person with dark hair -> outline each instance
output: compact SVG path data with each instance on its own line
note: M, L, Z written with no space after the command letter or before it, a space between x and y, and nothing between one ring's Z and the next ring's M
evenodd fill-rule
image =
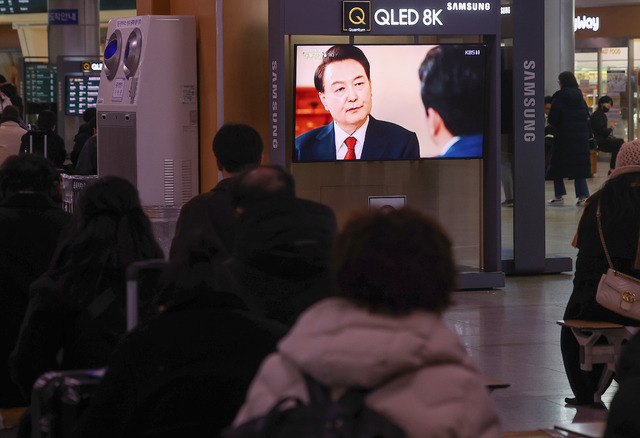
M640 326L639 321L629 319L603 307L596 302L596 293L601 277L609 267L606 255L600 238L597 219L599 213L605 243L615 269L625 274L640 278L640 167L640 140L635 140L622 146L617 158L616 167L603 187L587 200L573 244L578 250L573 290L564 314L564 319L574 320L605 321L630 326ZM568 404L577 405L591 404L605 365L594 365L592 371L584 371L580 369L580 346L569 328L563 327L561 334L561 348L564 365L570 385L575 397L564 399Z
M97 148L98 142L96 118L94 117L89 120L88 125L92 129L93 135L87 139L79 154L73 173L77 175L98 175L97 158Z
M614 137L613 132L617 125L617 121L609 122L606 113L610 110L614 103L612 98L605 95L598 100L598 107L591 116L591 127L600 151L611 153L610 166L609 174L614 169L618 152L624 141L623 139Z
M160 278L160 291L155 302L164 309L158 316L143 322L125 337L115 351L108 364L106 373L94 395L75 437L173 437L218 436L221 429L231 423L262 360L275 349L276 342L284 335L286 328L280 324L251 315L236 295L217 290L214 283L216 268L211 259L214 243L198 241L190 245L191 250L186 258L172 261Z
M82 116L84 123L80 125L77 133L74 138L74 144L73 149L70 155L70 159L74 167L77 166L78 159L83 148L87 140L96 134L96 107L92 107L85 110Z
M22 121L19 110L16 106L8 105L0 115L0 165L9 156L14 155L18 155L22 137L27 131L22 125Z
M427 130L434 143L440 148L440 157L456 157L477 158L482 157L484 110L484 85L483 69L478 67L483 63L482 57L466 55L464 47L455 45L444 45L433 48L428 52L419 69L419 75L421 82L421 94L426 113Z
M591 168L590 153L588 141L590 135L589 126L589 112L581 91L578 87L577 80L572 72L567 71L560 73L558 80L561 89L553 94L548 120L554 131L554 140L549 159L549 164L546 170L546 178L554 180L554 198L547 202L551 205L560 205L564 204L563 196L567 194L563 178L574 179L575 191L578 206L583 207L589 194L586 178L591 177Z
M261 166L246 172L239 176L232 191L232 204L238 214L236 238L232 257L223 262L218 279L220 289L234 292L244 300L252 313L291 326L300 314L313 303L330 295L332 288L328 260L337 226L334 212L327 206L308 200L296 198L293 177L278 166Z
M372 98L369 63L362 50L355 46L343 44L333 46L326 51L321 64L317 67L314 77L314 84L323 105L333 118L333 122L300 135L295 140L295 150L297 161L357 160L410 159L420 159L419 143L416 134L396 124L378 120L371 116Z
M125 272L128 265L135 261L162 258L163 252L154 239L150 222L143 212L136 189L131 183L119 177L103 177L87 187L79 198L79 208L74 212L72 228L57 249L49 270L31 285L29 306L15 348L11 355L10 363L13 379L28 399L36 379L45 371L103 367L116 345L126 331L125 310ZM143 314L152 314L149 303L140 303Z
M29 298L28 290L30 283L40 276L49 266L60 236L72 217L61 209L59 193L60 178L56 170L50 162L42 157L29 155L25 156L14 155L7 158L0 167L0 249L0 332L0 395L0 408L6 408L26 405L26 400L11 380L7 361L17 339L20 327L26 311Z
M28 132L22 137L21 141L20 154L36 154L44 156L51 161L56 167L61 168L66 158L66 151L63 139L55 132L56 128L56 116L54 112L49 110L43 110L39 115L36 123L38 130ZM45 153L45 137L47 147Z
M364 403L402 429L408 438L432 436L453 436L461 438L496 438L501 436L498 417L484 384L464 346L440 316L450 304L456 273L450 241L437 221L410 207L397 210L388 208L354 215L346 224L336 240L333 261L338 296L322 300L304 312L278 346L278 351L267 358L251 385L245 403L234 420L234 426L264 415L283 397L298 397L304 404L309 400L303 375L307 374L330 389L335 398L353 386L369 390Z
M0 94L9 98L10 103L18 108L19 113L21 116L24 110L23 99L19 96L16 88L13 84L9 83L4 84L0 85ZM0 99L1 102L5 102L5 99ZM3 112L3 109L0 109L0 113ZM4 107L5 105L1 105Z
M236 176L246 169L260 164L263 152L263 143L259 133L253 128L245 124L225 124L217 133L213 141L213 151L216 158L218 170L222 173L222 178L212 190L194 197L182 207L176 226L175 234L170 248L170 260L188 253L187 243L190 239L192 234L205 234L212 240L217 242L221 253L227 256L232 253L235 231L236 217L230 201L230 191Z

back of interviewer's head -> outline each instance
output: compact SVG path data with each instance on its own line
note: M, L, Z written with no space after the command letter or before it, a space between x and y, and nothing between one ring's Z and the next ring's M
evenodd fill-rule
M464 46L456 45L441 45L430 50L423 61L419 70L419 75L421 82L421 95L425 110L432 108L439 113L446 127L454 136L478 134L482 133L484 121L484 98L485 94L484 73L484 59L480 56L472 56L466 55Z
M37 192L50 196L53 200L58 201L58 192L60 181L60 177L58 172L50 161L39 155L26 154L9 156L0 167L0 198L4 198L12 194L19 192Z
M245 124L225 124L219 130L214 138L212 147L215 156L221 166L227 171L231 173L238 173L250 166L258 165L261 160L263 151L263 142L258 132L250 126Z
M232 205L237 209L244 210L266 199L277 197L295 197L295 183L293 177L279 166L269 165L254 168L245 172L239 176L231 190Z
M417 210L408 207L397 210L390 208L369 212L361 212L353 215L338 236L334 249L333 263L337 284L337 294L373 311L397 315L410 313L416 309L439 313L451 303L451 293L454 289L456 271L453 259L450 240L437 221Z

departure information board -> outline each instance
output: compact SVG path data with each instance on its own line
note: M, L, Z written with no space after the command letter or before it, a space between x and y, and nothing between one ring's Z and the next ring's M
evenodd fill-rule
M66 99L65 113L68 115L82 115L87 108L96 106L100 79L100 75L92 76L73 76L69 75L65 77Z
M0 14L10 14L33 13L40 13L47 12L47 0L0 0Z
M57 100L57 67L53 65L41 63L33 63L25 62L25 97L27 102L32 103L55 103Z
M47 0L0 0L0 14L11 14L34 13L47 13ZM136 0L100 0L100 10L111 10L136 9Z

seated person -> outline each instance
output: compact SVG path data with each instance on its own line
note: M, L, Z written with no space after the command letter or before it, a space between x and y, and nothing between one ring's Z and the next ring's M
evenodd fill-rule
M156 301L162 310L158 316L142 323L127 335L111 357L106 373L94 395L76 436L81 437L179 437L218 436L219 431L230 423L243 401L250 382L263 358L275 349L275 344L287 329L280 324L252 316L238 297L229 293L217 291L214 285L215 268L212 261L215 245L191 241L188 258L179 258L173 261L160 280L160 294Z
M328 49L314 76L315 87L325 108L333 118L333 122L300 135L295 140L296 159L300 161L356 160L413 159L420 158L418 140L415 133L393 123L378 120L371 116L372 98L370 76L370 64L363 52L358 47L351 45L336 45Z
M8 364L9 356L15 345L29 300L29 285L47 270L50 264L61 234L70 222L71 215L62 210L59 193L60 178L58 173L51 163L42 157L34 155L13 156L6 159L0 168L0 251L0 334L0 408L6 408L27 405L26 398L22 397L16 385L11 381Z
M337 226L335 215L331 208L312 201L296 197L293 177L277 166L260 166L239 176L232 191L232 201L238 213L235 245L232 257L224 262L218 279L223 290L233 291L242 297L252 313L291 326L304 310L316 301L331 295L332 284L329 271L329 256Z
M126 331L125 308L125 270L132 261L163 258L163 252L156 242L151 229L151 224L141 207L137 191L133 185L122 178L110 176L98 180L86 188L79 200L79 208L74 211L72 227L65 235L55 254L49 270L31 285L29 303L16 345L9 362L14 382L21 388L24 397L30 398L33 385L37 378L46 371L91 368L104 366L117 343ZM144 302L139 306L150 314L149 304Z
M605 95L598 100L598 107L593 113L590 118L592 130L600 151L611 153L610 166L609 174L614 169L618 153L624 141L623 139L614 137L613 132L618 122L611 122L610 128L607 114L613 105L613 99Z
M498 417L485 386L464 346L440 316L449 305L456 275L450 240L434 220L411 208L396 210L385 208L371 213L365 212L352 216L337 238L333 262L337 284L337 296L320 301L305 311L278 345L278 350L265 360L250 387L245 403L234 421L235 426L264 415L283 397L299 397L304 404L308 398L303 372L330 388L332 396L339 397L347 388L358 387L369 389L364 403L404 430L408 438L440 437L477 438L497 438L501 436Z

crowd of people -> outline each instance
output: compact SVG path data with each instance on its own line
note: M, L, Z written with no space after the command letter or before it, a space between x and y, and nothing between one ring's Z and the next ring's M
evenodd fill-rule
M278 166L261 166L263 143L258 133L246 124L223 125L214 139L214 154L224 177L212 191L197 196L184 206L179 217L169 259L151 296L140 297L139 325L126 333L126 267L136 261L163 258L133 185L119 177L101 177L88 186L72 216L59 209L59 176L52 162L37 154L12 155L0 169L0 215L6 210L8 233L19 220L24 230L9 237L17 244L0 248L9 279L1 299L15 301L12 306L1 306L12 318L0 318L3 324L12 322L10 337L5 337L3 378L14 388L12 398L3 400L3 407L30 405L34 385L47 371L106 368L106 373L74 430L75 436L180 436L208 433L214 436L226 428L263 414L272 402L298 388L304 372L338 392L354 386L370 388L366 403L414 438L432 430L434 435L499 437L499 421L481 377L457 336L443 323L441 315L450 303L456 275L449 239L437 221L411 208L359 212L339 233L335 213L327 206L297 197L293 177ZM34 243L26 249L37 253L39 263L21 263L15 253L34 258L16 246L33 228L46 235L47 246ZM28 409L20 423L19 436L28 436L38 410ZM413 411L403 408L415 398ZM446 378L447 388L436 389ZM434 412L424 418L419 412Z
M0 116L0 204L0 269L4 281L0 287L0 385L0 408L31 405L36 384L52 370L106 369L80 420L71 426L75 437L121 436L126 437L215 436L268 415L281 400L292 397L308 403L308 380L319 382L335 401L356 388L363 392L366 405L411 437L444 436L493 438L501 436L499 419L483 381L461 341L442 319L457 283L451 240L437 220L411 207L356 211L340 229L332 208L297 196L294 178L279 166L262 165L263 143L258 131L245 124L224 124L213 139L213 151L222 179L211 191L196 196L182 207L167 262L163 264L157 283L138 297L138 326L127 328L127 269L132 263L164 258L133 184L115 175L96 179L83 193L73 215L60 209L60 169L66 158L64 143L55 132L55 114L43 110L38 119L38 135L26 130L15 105L5 105ZM640 278L640 140L623 144L598 127L612 102L606 96L599 101L599 113L590 116L572 72L559 75L560 90L548 101L551 143L547 177L553 179L557 205L565 194L563 178L574 178L578 205L584 208L574 242L578 252L573 290L564 319L602 320L631 326L640 324L601 307L595 299L598 282L609 266L597 229L600 222L615 269ZM628 407L638 383L635 361L640 337L626 345L619 369L620 389L612 404L607 437L630 436L619 431L630 430ZM561 334L562 357L574 396L566 399L568 405L591 405L603 369L579 370L579 347L573 335L564 327ZM590 128L614 154L609 180L591 196L584 180L589 176L588 140ZM75 141L71 165L77 169L96 138L95 113L88 111ZM19 437L29 437L38 412L27 408L18 430Z

